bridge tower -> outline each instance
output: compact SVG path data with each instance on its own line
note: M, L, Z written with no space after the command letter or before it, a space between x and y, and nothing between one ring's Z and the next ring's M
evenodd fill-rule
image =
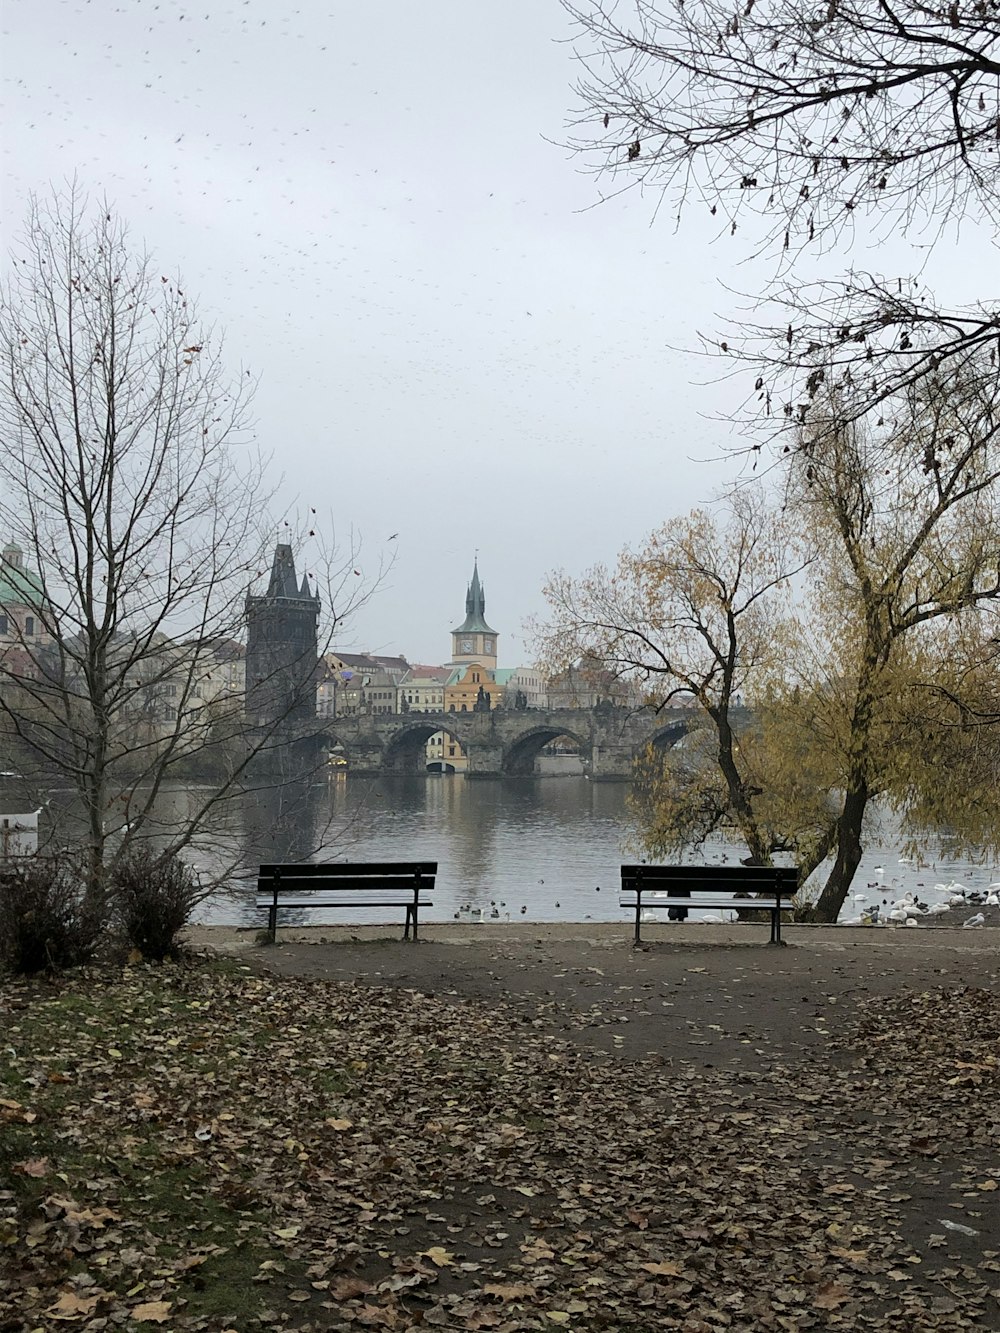
M307 574L298 584L291 545L277 544L268 587L262 596L247 595L246 710L249 721L259 725L289 724L314 718L316 709L315 693L318 674L317 628L321 602L318 593L311 594Z
M452 664L456 666L475 663L493 672L497 666L497 634L485 621L485 595L478 573L478 562L476 559L472 579L467 589L466 602L466 617L462 624L452 631Z

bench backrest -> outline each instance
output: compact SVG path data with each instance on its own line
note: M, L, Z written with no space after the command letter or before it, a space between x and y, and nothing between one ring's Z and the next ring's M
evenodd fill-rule
M623 891L650 891L667 892L680 889L711 893L716 892L729 894L751 892L774 894L779 891L782 897L791 897L796 893L798 885L798 870L794 867L766 867L735 865L703 866L621 865L621 886Z
M273 894L276 881L279 893L318 891L328 892L399 891L407 890L416 893L422 888L433 889L438 866L438 862L397 862L359 863L340 862L327 864L317 863L261 865L257 883L258 894Z

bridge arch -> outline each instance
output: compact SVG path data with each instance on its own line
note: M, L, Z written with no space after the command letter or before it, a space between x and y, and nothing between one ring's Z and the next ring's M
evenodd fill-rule
M661 727L652 730L648 736L646 744L651 745L658 750L665 750L671 748L679 742L690 732L698 727L698 718L679 720L675 719Z
M533 772L536 758L545 746L559 737L566 736L579 747L582 756L587 757L591 748L591 740L589 735L576 732L564 726L551 724L540 724L520 734L506 746L503 753L502 773L512 775L529 775Z
M462 738L456 729L448 725L448 715L434 714L430 715L408 714L406 722L395 731L384 747L382 759L382 769L387 772L423 773L427 771L425 751L427 741L436 733L443 732L461 745Z

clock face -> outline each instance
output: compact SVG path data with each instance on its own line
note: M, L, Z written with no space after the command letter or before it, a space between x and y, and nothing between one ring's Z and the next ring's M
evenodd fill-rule
M464 653L471 653L473 650L473 641L470 639L463 639L461 642L461 651Z
M493 641L489 639L484 640L485 648L486 653L492 653L493 649Z

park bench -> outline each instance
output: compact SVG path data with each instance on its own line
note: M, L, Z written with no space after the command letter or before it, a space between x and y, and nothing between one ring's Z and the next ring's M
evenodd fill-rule
M769 913L772 944L781 944L781 915L792 908L792 898L797 889L798 873L796 868L743 866L739 865L704 866L622 865L620 906L635 909L635 944L641 943L640 928L643 911L666 909L671 920L686 919L689 908L722 908Z
M312 863L298 864L261 865L257 883L257 908L268 910L268 932L271 943L275 941L278 909L401 907L405 909L404 939L409 939L411 924L413 941L418 937L418 908L434 905L421 893L433 889L438 862L344 863L323 864Z

